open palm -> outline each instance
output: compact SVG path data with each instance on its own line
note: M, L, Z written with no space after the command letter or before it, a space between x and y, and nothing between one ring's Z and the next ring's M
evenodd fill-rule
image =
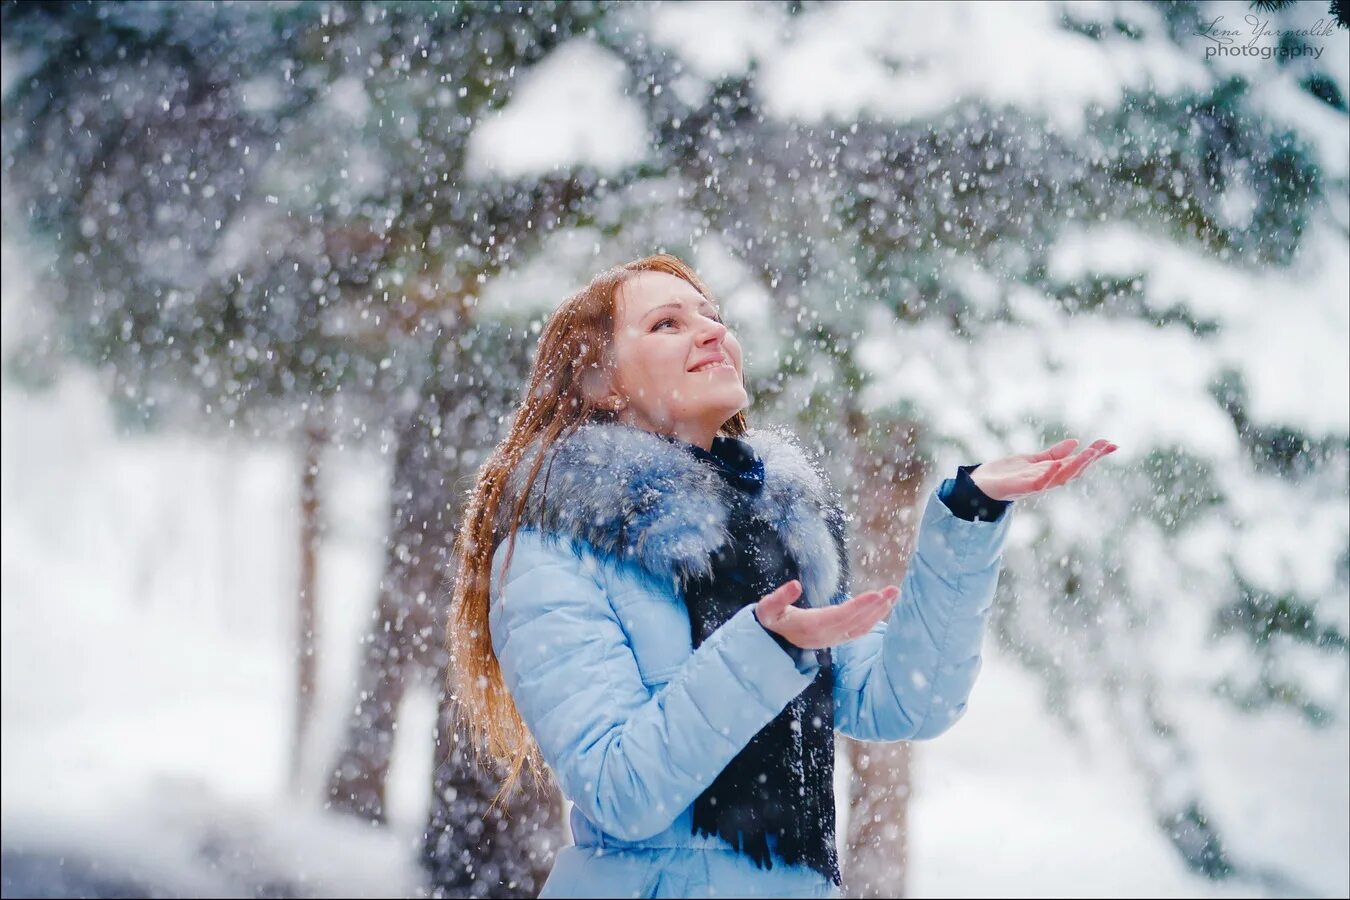
M1015 500L1036 494L1064 484L1078 477L1093 463L1117 449L1117 445L1104 439L1097 440L1077 454L1070 455L1080 441L1070 437L1036 454L1018 454L982 464L969 473L978 488L994 500Z
M795 645L807 649L823 649L858 638L888 616L901 595L901 588L890 584L881 590L868 590L841 603L819 608L801 608L793 605L803 592L800 581L795 579L785 583L761 599L756 606L755 616L764 627L782 636Z

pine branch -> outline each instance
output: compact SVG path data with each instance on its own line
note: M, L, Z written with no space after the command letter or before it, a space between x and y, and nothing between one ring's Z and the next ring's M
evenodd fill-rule
M1329 13L1334 19L1339 27L1343 29L1350 28L1350 7L1347 7L1346 0L1331 0L1329 7Z
M1265 13L1272 13L1280 11L1292 6L1296 0L1253 0L1249 5L1250 9Z

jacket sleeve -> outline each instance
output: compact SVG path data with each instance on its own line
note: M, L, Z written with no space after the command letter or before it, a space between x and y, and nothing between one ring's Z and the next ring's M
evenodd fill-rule
M653 694L643 683L629 639L603 587L594 557L566 542L530 529L521 529L504 583L498 582L506 541L494 553L490 631L506 687L567 797L599 828L624 840L640 840L665 831L751 739L812 681L814 668L802 673L754 618L752 605L744 608L702 643L666 685Z
M929 497L920 525L916 546L901 586L901 596L890 616L862 637L834 648L836 729L859 740L890 741L934 738L950 728L962 715L982 663L981 647L1001 565L1001 556L1012 515L1005 509L994 522L968 521L956 516L934 493Z

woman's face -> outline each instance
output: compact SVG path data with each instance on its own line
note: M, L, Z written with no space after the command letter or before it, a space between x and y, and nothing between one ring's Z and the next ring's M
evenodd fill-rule
M613 352L613 392L628 403L619 414L618 420L708 448L721 425L749 404L742 377L742 352L738 341L725 327L715 306L684 279L662 272L642 272L624 283L618 294ZM722 364L707 365L715 360Z

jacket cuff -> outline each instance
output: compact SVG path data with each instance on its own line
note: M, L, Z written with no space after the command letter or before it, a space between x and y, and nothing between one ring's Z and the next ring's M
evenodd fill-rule
M958 472L955 478L946 479L939 488L938 495L953 514L967 521L979 521L990 522L997 521L1006 509L1012 505L1012 500L997 500L987 496L975 483L969 473L981 464L958 466Z
M799 672L803 674L814 673L819 667L819 662L817 650L802 648L760 623L752 605L752 616L761 629L772 638L775 642L789 657Z

